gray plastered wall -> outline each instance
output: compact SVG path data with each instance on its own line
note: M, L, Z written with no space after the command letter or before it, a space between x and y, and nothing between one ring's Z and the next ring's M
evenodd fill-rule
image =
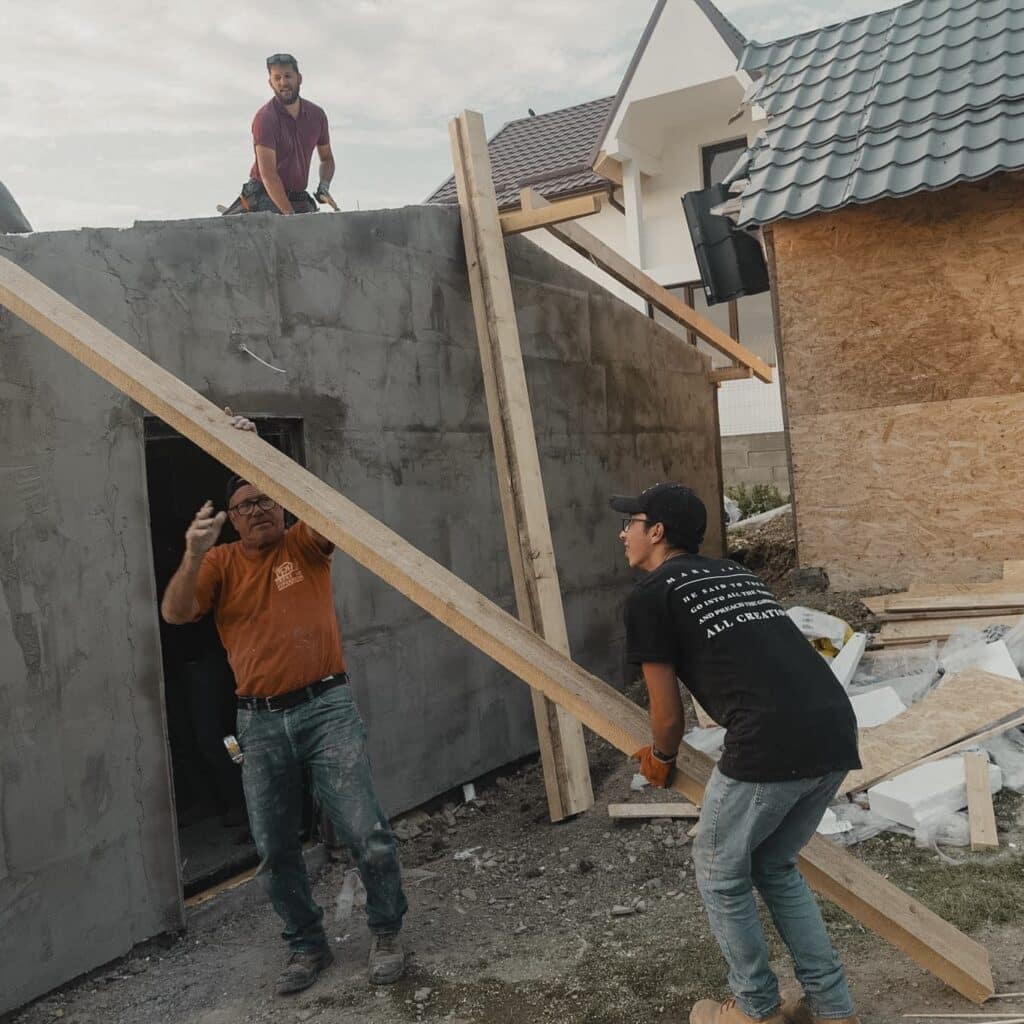
M8 312L0 312L0 766L0 1013L183 923L165 733L156 594L149 537L142 410ZM0 238L0 251L212 400L253 416L302 417L307 467L492 599L512 610L512 589L457 210L412 206L401 210L285 218L263 215ZM704 359L678 339L522 238L507 247L572 649L578 662L611 682L623 682L621 607L630 585L607 496L671 477L693 484L712 508L707 551L721 550L714 396ZM537 749L527 687L340 553L333 564L336 604L383 803L392 815ZM277 374L240 349L242 345L287 373Z

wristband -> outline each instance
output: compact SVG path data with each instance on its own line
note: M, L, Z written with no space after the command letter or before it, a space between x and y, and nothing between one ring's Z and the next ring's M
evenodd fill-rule
M663 763L675 764L678 755L678 751L674 754L666 754L658 750L656 747L652 746L651 750L654 757Z

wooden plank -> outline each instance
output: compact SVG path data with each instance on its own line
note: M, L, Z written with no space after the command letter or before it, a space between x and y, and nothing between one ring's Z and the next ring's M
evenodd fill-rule
M994 593L945 593L890 595L885 607L888 613L945 611L951 612L994 610L1009 607L1024 607L1024 591L1002 591Z
M753 377L753 372L748 366L734 366L711 370L709 376L713 383L718 383L726 381L749 379Z
M963 756L966 778L971 847L972 851L998 848L998 838L989 779L989 758L985 752L968 752Z
M886 602L889 595L878 595L874 596L864 597L859 599L873 614L877 615L885 612L886 608Z
M621 162L610 156L602 149L593 163L592 168L597 175L606 179L621 187L623 183L623 170Z
M868 787L903 766L993 724L1004 717L1024 708L1024 683L970 668L949 679L898 717L876 728L860 732L859 741L862 769L848 775L840 788L840 793L847 793Z
M957 629L962 627L978 629L988 625L1006 625L1012 627L1020 623L1021 615L990 615L981 617L960 617L885 623L875 638L876 643L887 645L928 643L933 640L945 640Z
M554 646L569 655L569 643L511 286L483 120L479 113L465 112L450 124L454 166L490 425L519 619ZM533 690L533 702L550 816L554 822L583 812L594 804L583 727L565 710Z
M601 208L600 195L585 195L556 202L542 209L511 212L500 215L501 230L504 236L517 234L592 215L598 213Z
M365 567L532 687L559 703L619 750L629 755L651 740L646 713L613 688L582 669L506 612L256 435L231 428L220 409L11 262L0 257L0 302L82 363L234 471L244 476ZM798 864L811 886L966 997L980 1003L995 991L986 950L834 843L816 835L802 852ZM672 788L697 805L714 764L708 756L683 745Z
M877 616L879 622L883 623L900 622L925 622L946 619L952 617L949 610L932 610L930 611L898 612L883 612ZM1024 606L1018 605L1006 605L1008 606L977 609L962 609L955 612L955 617L970 620L980 620L983 626L993 616L1001 617L1024 614Z
M672 803L617 803L608 805L608 814L611 819L638 819L671 818L692 819L700 817L700 810L694 804L681 802Z
M565 244L591 261L614 279L645 299L654 307L692 331L717 350L732 358L734 362L750 368L754 375L764 382L772 382L772 368L747 348L737 342L708 319L702 316L602 241L578 225L567 223L549 226L547 230ZM527 188L520 192L522 209L539 209L549 204L534 190Z

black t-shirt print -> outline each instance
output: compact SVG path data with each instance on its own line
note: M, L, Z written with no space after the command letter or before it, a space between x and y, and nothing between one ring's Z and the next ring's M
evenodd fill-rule
M637 584L626 605L627 659L632 663L669 663L693 695L727 733L719 769L737 781L766 782L818 777L833 771L859 769L856 720L850 701L826 662L804 637L759 577L734 562L684 554L669 559Z

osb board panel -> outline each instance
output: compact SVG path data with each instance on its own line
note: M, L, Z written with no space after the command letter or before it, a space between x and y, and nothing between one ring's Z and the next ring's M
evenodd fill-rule
M846 793L865 788L896 769L973 733L1024 707L1024 683L978 670L967 670L951 678L930 694L893 720L876 728L860 732L859 741L862 770L847 775L839 792Z
M834 585L850 588L905 587L916 580L943 583L987 583L1001 578L1004 561L1018 557L1024 548L1024 517L1018 514L1024 483L1024 394L894 407L883 410L791 417L790 436L797 499L795 506L801 564L826 567Z
M964 183L938 192L850 207L839 212L774 224L773 232L787 399L791 416L1015 393L1024 390L1024 262L1019 241L1024 233L1024 175L1000 175L980 183Z

